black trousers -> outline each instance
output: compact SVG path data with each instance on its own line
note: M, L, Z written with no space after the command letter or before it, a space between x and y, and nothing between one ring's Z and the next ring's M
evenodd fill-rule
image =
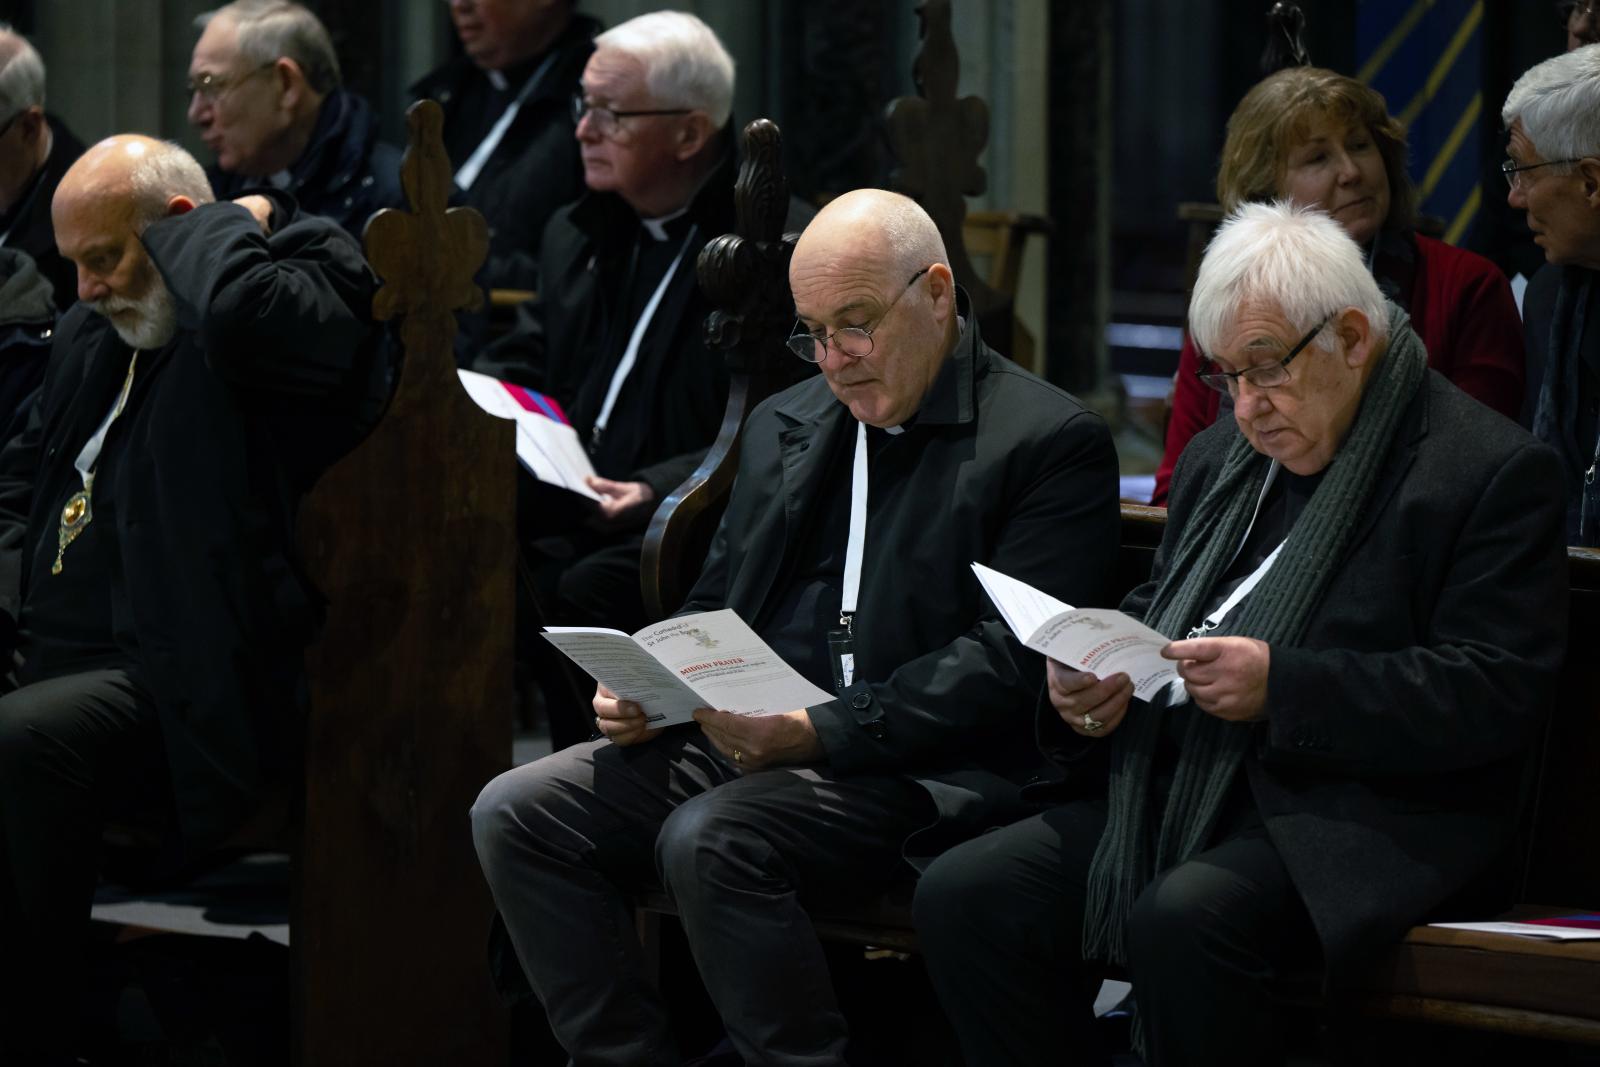
M1093 1026L1092 1007L1104 968L1082 957L1081 946L1088 868L1106 819L1103 799L1064 805L958 846L937 859L917 884L915 920L931 978L971 1065L1049 1064L1102 1065L1111 1061ZM1314 960L1315 940L1309 917L1256 813L1246 810L1218 832L1210 849L1157 876L1137 899L1128 922L1129 965L1150 1066L1267 1064L1282 1060L1282 1036L1272 997L1273 980Z
M643 601L640 570L644 528L601 532L586 527L593 508L576 495L538 483L524 470L518 469L518 530L519 550L531 587L519 582L517 598L517 647L524 680L535 680L542 691L554 749L560 749L593 737L592 682L540 636L541 626L603 626L631 633L649 623Z
M154 699L129 673L111 668L40 681L0 696L0 1063L53 1063L65 1056L78 1006L83 942L97 876L103 827L108 817L170 809L170 784Z
M891 776L834 777L824 766L788 767L742 775L693 727L682 726L626 749L604 741L582 743L501 775L485 788L471 811L477 853L522 966L547 1012L556 1037L578 1065L641 1067L679 1062L660 997L643 970L629 894L660 881L674 899L701 976L737 1050L748 1064L818 1067L846 1063L847 1036L820 944L804 909L880 893L903 869L901 841L936 817L930 795L911 779Z

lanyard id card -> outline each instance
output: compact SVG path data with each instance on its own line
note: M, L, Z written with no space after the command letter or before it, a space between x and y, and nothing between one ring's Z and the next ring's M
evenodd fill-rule
M866 428L865 423L859 423L852 469L852 494L846 557L843 578L839 627L827 631L828 652L836 689L842 690L853 684L855 673L853 641L853 623L859 596L867 517L868 455Z
M848 619L838 628L828 630L826 635L830 662L836 691L841 691L853 684L855 669L853 649L853 635Z

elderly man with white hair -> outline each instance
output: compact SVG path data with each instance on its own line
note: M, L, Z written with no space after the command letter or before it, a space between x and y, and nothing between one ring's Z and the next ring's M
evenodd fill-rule
M799 320L789 346L822 373L758 405L743 432L736 485L704 569L684 611L733 610L830 700L782 713L749 717L704 707L691 724L651 729L644 708L600 688L592 704L603 738L564 750L491 781L472 810L478 854L520 961L562 1044L581 1066L678 1063L661 997L642 971L629 894L658 880L674 898L699 969L738 1055L750 1065L844 1064L849 1037L806 909L869 899L913 871L906 861L1020 815L1019 786L1040 769L1027 721L1044 675L980 591L969 564L979 560L1074 604L1100 603L1116 553L1116 458L1104 423L1066 394L1024 372L983 345L966 296L957 290L936 225L913 201L893 193L862 189L829 203L799 238L789 272Z
M353 238L324 218L297 218L287 198L214 202L203 170L181 147L126 134L96 144L67 171L56 192L52 213L62 253L77 265L79 302L60 322L41 394L25 430L0 453L0 651L15 665L0 696L0 1062L24 1064L70 1062L81 958L105 820L146 825L168 842L167 857L181 863L221 840L256 809L265 786L293 767L302 679L300 656L315 620L317 600L292 563L295 503L317 474L368 427L383 402L384 374L369 306L377 284Z
M1565 562L1554 456L1528 433L1428 370L1426 354L1405 313L1384 300L1356 245L1328 215L1282 203L1245 205L1225 222L1207 250L1192 297L1189 328L1208 361L1201 380L1233 397L1233 418L1198 434L1177 465L1166 530L1149 581L1128 595L1122 608L1173 639L1166 649L1188 691L1135 701L1128 677L1076 673L1053 661L1037 727L1045 751L1065 772L1066 803L942 855L919 883L914 911L933 980L972 1064L1108 1064L1091 1016L1100 963L1125 966L1134 985L1147 1064L1267 1064L1281 1057L1273 981L1318 968L1333 985L1458 893L1488 881L1511 846L1523 754L1551 697L1565 646Z
M314 13L291 0L235 0L195 19L201 31L190 61L188 118L217 160L210 177L218 198L234 198L265 184L291 192L303 211L332 218L359 239L370 216L384 207L405 207L399 178L400 150L378 140L378 121L367 101L342 87L340 65L329 33Z
M51 220L51 201L60 178L83 151L83 145L59 119L46 114L46 68L35 47L5 24L0 22L0 246L28 254L51 285L56 310L63 311L74 302L75 280L73 266L57 252Z
M1530 282L1523 305L1528 375L1523 419L1562 459L1568 544L1600 546L1600 486L1593 474L1600 461L1600 284L1595 284L1600 267L1600 45L1588 45L1542 62L1521 75L1506 98L1501 114L1509 136L1504 173L1509 185L1508 204L1526 213L1527 222L1548 263Z
M531 387L554 397L571 419L599 476L590 483L600 502L524 481L520 533L548 623L619 626L630 631L646 624L638 570L643 534L655 506L695 470L718 431L726 402L727 374L723 358L707 349L703 329L711 307L698 284L695 265L702 247L736 227L733 193L736 162L730 125L735 65L713 31L693 15L663 11L632 18L598 37L572 104L588 193L556 213L543 232L539 299L521 311L516 329L475 361L475 369ZM553 685L545 694L557 746L589 737L589 716ZM807 214L795 204L790 223L798 230Z

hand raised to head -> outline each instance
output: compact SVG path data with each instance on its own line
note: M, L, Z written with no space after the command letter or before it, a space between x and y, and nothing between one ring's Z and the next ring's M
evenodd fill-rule
M264 235L271 235L270 223L273 207L272 202L265 197L258 195L247 195L231 201L247 209L254 218Z

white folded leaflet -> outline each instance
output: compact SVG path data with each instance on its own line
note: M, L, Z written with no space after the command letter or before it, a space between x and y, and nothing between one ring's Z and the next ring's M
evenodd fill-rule
M1593 925L1583 926L1560 925L1560 918L1536 922L1517 922L1513 921L1450 923L1431 923L1427 925L1437 928L1503 934L1539 940L1561 941L1576 940L1600 940L1600 928Z
M1125 672L1133 682L1136 697L1152 701L1166 686L1174 687L1169 703L1175 706L1188 698L1181 678L1177 676L1176 662L1164 659L1158 653L1171 639L1116 609L1075 608L1027 584L975 562L971 565L981 584L1012 631L1026 646L1066 665L1102 678Z
M529 410L519 402L508 383L473 371L461 369L458 373L465 391L485 412L516 422L516 449L519 460L538 480L579 494L596 501L602 498L586 484L585 477L596 473L575 429L568 424L538 412Z
M730 608L672 618L642 629L633 635L610 629L581 627L546 627L543 636L618 697L640 704L651 727L691 721L695 708L711 708L747 715L774 714L802 709L836 699L798 674Z

